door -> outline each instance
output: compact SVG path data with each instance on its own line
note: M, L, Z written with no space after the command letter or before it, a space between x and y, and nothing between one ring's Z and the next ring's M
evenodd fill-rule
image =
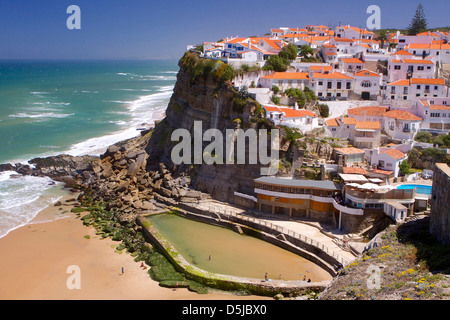
M361 96L363 100L370 100L370 92L362 92L362 95Z

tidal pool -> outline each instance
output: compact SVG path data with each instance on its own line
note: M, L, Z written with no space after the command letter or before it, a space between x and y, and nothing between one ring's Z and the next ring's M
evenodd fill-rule
M326 271L310 261L291 252L264 241L251 236L243 235L228 229L199 222L172 214L159 214L147 218L159 232L163 235L190 264L209 272L233 276L264 279L267 272L269 279L296 280L310 279L315 282L333 279L331 275Z

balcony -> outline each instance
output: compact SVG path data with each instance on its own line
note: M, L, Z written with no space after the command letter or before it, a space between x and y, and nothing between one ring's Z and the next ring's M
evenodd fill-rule
M403 130L404 133L408 133L412 131L411 130L409 127L404 127Z

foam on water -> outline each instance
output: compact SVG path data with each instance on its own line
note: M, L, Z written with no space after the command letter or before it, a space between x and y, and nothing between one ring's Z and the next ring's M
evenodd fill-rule
M0 238L6 236L10 231L30 223L37 214L50 205L58 200L67 193L60 184L55 184L50 178L45 177L22 176L12 171L0 172Z

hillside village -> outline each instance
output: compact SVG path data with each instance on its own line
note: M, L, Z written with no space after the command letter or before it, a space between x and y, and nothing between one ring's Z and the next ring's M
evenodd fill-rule
M449 70L450 62L450 37L448 32L423 32L414 36L404 35L400 31L380 34L348 25L339 26L333 29L322 25L307 25L303 28L279 27L262 36L240 37L227 37L217 42L205 42L199 46L188 46L188 50L197 52L204 58L224 61L237 71L232 85L237 90L246 92L262 106L266 118L276 125L288 127L304 136L318 137L347 142L344 146L336 144L330 157L318 159L313 163L300 159L293 159L302 167L314 167L331 174L343 188L326 185L329 181L315 182L314 188L324 189L320 192L311 189L306 180L297 180L294 184L275 178L263 178L255 180L255 201L259 210L309 218L332 223L341 230L357 232L364 226L357 217L381 211L396 221L403 221L414 212L428 210L431 194L414 189L396 189L400 182L413 182L419 180L431 187L434 163L448 161L450 122ZM311 194L318 196L314 201L304 202ZM332 197L332 193L340 195L331 202L324 197ZM429 159L432 152L440 158Z

